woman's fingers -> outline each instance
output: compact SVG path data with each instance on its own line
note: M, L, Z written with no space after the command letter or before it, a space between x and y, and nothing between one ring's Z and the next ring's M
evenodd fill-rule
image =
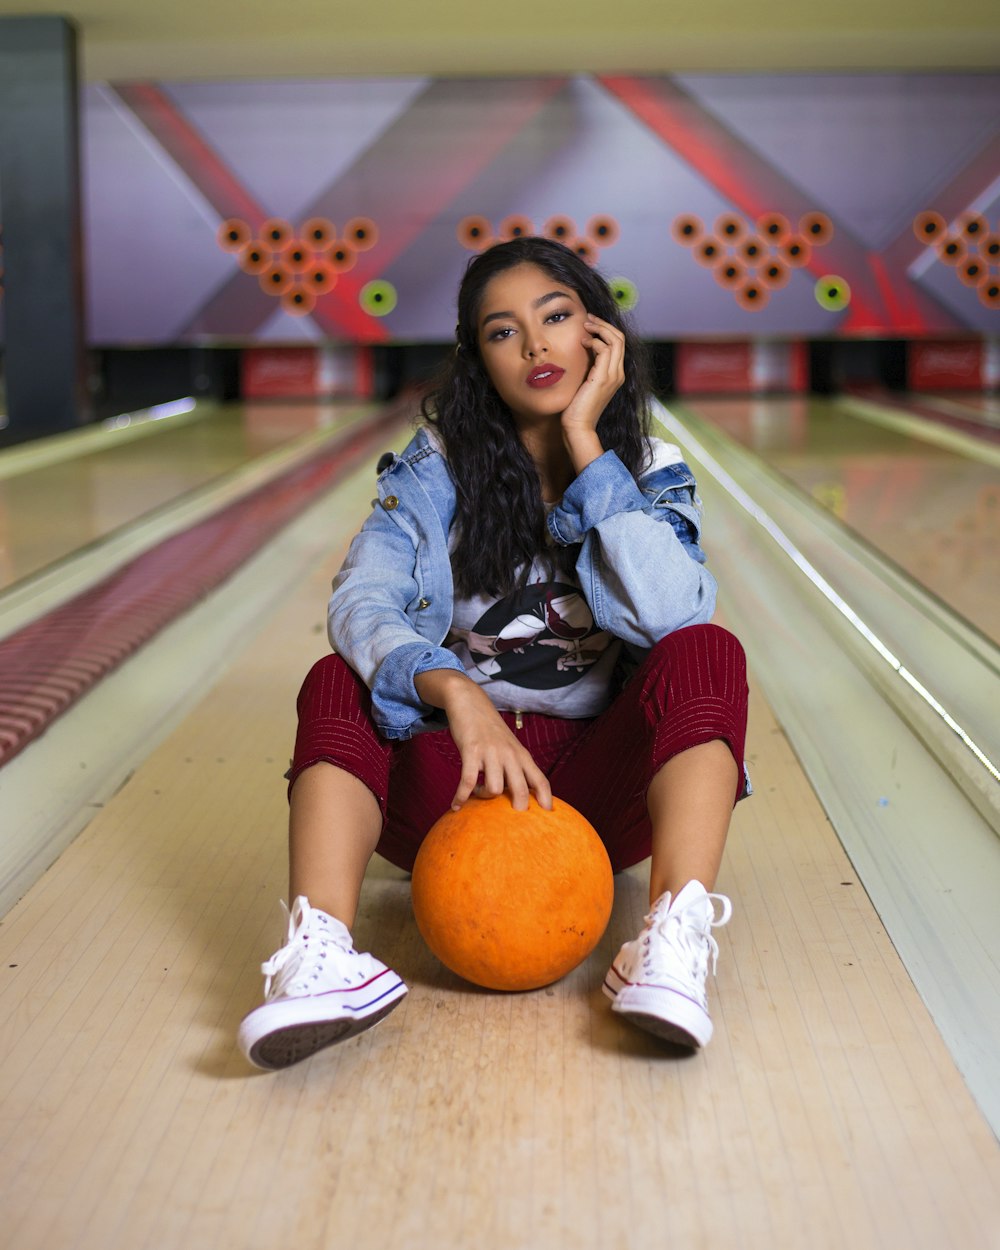
M452 810L458 810L472 794L482 799L497 797L505 792L509 794L513 808L520 811L527 810L531 793L545 810L552 810L552 796L548 780L527 752L519 752L516 748L509 758L491 757L464 761L460 783L452 802Z
M595 316L588 316L584 324L592 337L598 337L609 346L620 345L624 350L625 337L623 331L617 327Z
M592 316L585 320L585 328L591 332L584 344L593 352L595 360L591 373L592 380L620 385L624 378L624 369L625 341L623 333L619 329L600 319Z
M522 756L514 759L506 770L507 788L514 810L528 810L530 795L534 794L540 806L549 811L552 807L551 789L548 780L528 752L523 752Z
M505 770L503 761L496 758L489 758L483 766L483 783L477 788L483 797L496 797L504 792L504 778Z
M463 760L463 768L458 788L453 798L451 806L452 810L459 810L476 788L480 771L478 767Z
M530 793L525 770L514 765L507 771L507 788L514 810L523 811L528 810Z
M623 375L623 365L625 350L625 338L621 330L597 317L589 316L584 324L591 330L591 339L589 345L599 359L603 359L608 367L609 376Z
M551 808L551 792L547 780L528 751L519 741L481 690L470 683L470 689L459 688L446 710L452 737L461 755L461 775L451 806L456 811L474 794L483 798L500 796L506 789L516 810L526 810L533 791L542 807Z
M607 405L624 382L624 337L615 328L604 323L587 321L595 330L592 342L593 363L586 379L563 413L563 428L595 429Z
M531 767L525 770L525 777L539 804L546 810L552 810L552 797L551 788L545 774L532 762Z

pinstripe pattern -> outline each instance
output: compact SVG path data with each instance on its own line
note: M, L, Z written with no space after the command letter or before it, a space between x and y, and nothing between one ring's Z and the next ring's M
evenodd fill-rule
M748 697L744 651L735 636L711 623L678 630L661 640L607 711L593 719L565 720L537 714L523 714L523 729L516 729L514 713L501 713L505 721L548 776L554 793L581 811L603 837L616 872L650 855L650 825L644 796L652 778L667 760L684 749L718 738L726 741L742 771ZM436 819L446 811L460 780L461 758L448 729L421 734L402 742L388 742L372 727L370 694L360 679L339 656L327 656L316 663L307 677L298 699L299 726L288 788L303 769L324 759L362 779L378 800L385 822L378 851L393 863L409 870L422 838Z
M651 853L651 831L644 795L654 775L674 754L719 737L728 743L742 775L748 696L744 650L734 635L718 626L707 624L680 629L660 640L612 706L595 721L549 775L553 791L584 814L603 837L616 872L646 858Z

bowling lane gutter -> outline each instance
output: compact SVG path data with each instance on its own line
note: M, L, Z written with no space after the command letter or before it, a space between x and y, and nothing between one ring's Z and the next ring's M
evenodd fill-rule
M324 431L320 438L285 455L279 473L273 458L186 498L181 503L99 545L99 562L116 564L114 571L67 598L74 562L4 596L6 624L15 626L0 642L0 768L9 761L111 671L231 575L280 530L336 484L389 435L409 409L408 403L393 405L373 418L363 408L346 430ZM148 543L153 532L160 539L122 564L122 552ZM59 604L39 613L37 605L50 595L61 596ZM93 580L94 562L83 560L83 580ZM27 623L17 623L27 613Z
M244 564L108 674L0 770L0 917L11 908L142 766L148 755L190 715L228 667L298 592L304 580L326 583L370 506L377 461L388 447L399 448L409 439L409 408L402 408L398 425L374 436L369 451L347 469L335 488L322 492L295 519L269 535L266 541ZM323 590L315 601L320 611L302 622L287 644L307 654L321 644Z
M130 523L86 543L64 557L0 590L0 641L90 587L129 561L278 477L282 472L302 463L361 422L369 420L375 410L372 405L360 403L340 413L334 423L294 439L155 508ZM68 458L75 446L80 456L119 444L119 436L132 434L132 427L116 430L84 431L43 441L45 445L37 448L35 463L21 462L11 469L7 460L22 451L20 447L0 455L0 475L33 470ZM156 421L140 426L144 434L164 429L166 423ZM200 417L210 417L217 408L200 409ZM186 413L180 419L186 424L196 414ZM170 429L176 429L177 416L171 420Z
M117 447L126 442L202 420L218 408L217 404L197 400L192 397L183 397L176 400L154 405L150 408L117 415L93 425L10 447L0 447L0 480L35 471L71 459ZM0 420L6 419L0 412Z
M833 402L834 407L849 415L882 427L904 436L924 442L960 456L980 462L994 468L1000 468L1000 446L994 440L1000 438L1000 431L983 423L975 434L954 426L947 417L931 408L918 406L910 401L889 403L883 397L878 403L871 399L839 396Z
M938 394L911 393L890 396L878 395L878 400L918 413L933 421L944 421L958 429L977 435L987 431L993 442L1000 438L1000 406L995 397L973 393L963 398L952 398Z
M991 710L1000 704L998 649L859 542L839 523L740 445L677 404L660 411L660 420L694 469L707 512L706 551L721 584L720 605L748 651L752 679L759 682L918 991L987 1120L1000 1136L1000 895L1000 792L994 774L998 728ZM916 688L932 686L944 710L984 752L988 768Z
M700 455L708 470L745 512L760 525L798 573L801 586L817 591L850 627L847 635L872 679L910 726L915 726L995 830L1000 834L1000 726L984 693L1000 686L1000 648L762 460L691 412L674 407L672 435L700 439Z

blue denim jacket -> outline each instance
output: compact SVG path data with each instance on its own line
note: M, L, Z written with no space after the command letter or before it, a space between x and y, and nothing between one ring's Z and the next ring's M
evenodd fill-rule
M330 644L364 680L372 695L373 718L380 733L390 740L441 727L440 715L417 695L413 679L426 670L448 668L464 671L456 654L441 645L452 621L453 587L447 540L455 509L455 491L437 433L422 426L401 454L384 457L373 508L334 579L328 618ZM701 509L693 476L674 445L651 439L652 462L637 482L614 452L608 451L581 471L548 516L549 531L558 545L581 544L575 567L596 625L623 640L626 657L635 665L665 635L684 626L709 622L715 606L716 585L699 546Z

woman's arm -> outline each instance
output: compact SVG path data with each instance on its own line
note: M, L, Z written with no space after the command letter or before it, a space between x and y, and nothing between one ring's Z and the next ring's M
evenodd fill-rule
M647 649L672 630L709 621L715 608L716 582L705 566L699 542L701 512L693 477L676 449L654 439L655 462L637 483L614 452L607 452L589 463L565 492L562 502L550 511L547 524L554 539L561 545L582 544L576 568L597 625L627 642Z
M595 359L586 379L561 417L563 440L576 474L561 503L548 514L548 527L555 540L562 545L582 544L576 570L597 624L627 642L647 649L672 630L711 619L717 588L698 545L701 512L692 477L677 451L654 439L655 461L638 485L614 452L605 451L597 434L597 425L608 403L624 381L625 338L620 329L599 318L588 315L584 342Z
M585 336L582 343L591 354L593 362L587 376L560 418L564 442L578 474L604 451L596 432L597 425L607 406L625 381L625 337L620 329L588 312L584 322Z
M508 790L515 809L526 810L530 791L544 808L551 809L551 791L544 775L493 706L487 695L468 676L455 653L430 641L443 636L451 616L451 582L446 542L429 509L409 508L406 501L416 496L416 483L403 475L398 495L387 495L375 508L354 540L334 583L329 610L330 643L371 689L373 715L378 732L390 739L406 738L428 723L433 709L442 709L462 759L462 775L452 805L458 808L473 793L484 798ZM427 623L429 637L420 632L415 622ZM437 616L426 619L422 613L433 610Z
M464 671L456 654L430 640L442 638L451 612L436 590L431 591L422 576L418 581L416 541L378 503L351 545L343 564L334 579L328 612L328 634L331 645L358 674L372 693L376 726L387 739L408 738L433 707L422 701L414 685L415 676L430 669ZM447 560L447 550L442 537L437 558ZM420 631L416 623L438 626Z

